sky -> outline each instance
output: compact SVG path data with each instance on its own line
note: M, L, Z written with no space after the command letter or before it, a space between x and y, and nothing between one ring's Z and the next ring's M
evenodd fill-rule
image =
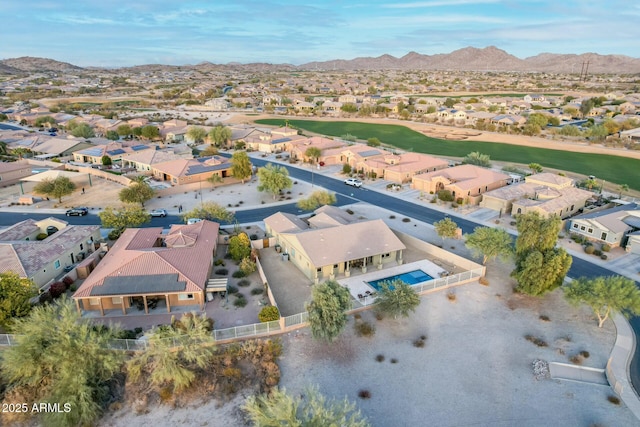
M388 54L400 57L412 51L430 55L450 52L469 46L480 48L495 46L521 59L543 53L581 54L590 52L640 57L640 2L636 0L422 0L408 1L374 0L326 0L304 1L274 0L58 0L7 0L0 3L0 59L28 56L51 58L81 66L115 67L156 63L177 65L196 64L205 61L220 64L232 62L248 63L257 62L301 64L307 62L373 56Z

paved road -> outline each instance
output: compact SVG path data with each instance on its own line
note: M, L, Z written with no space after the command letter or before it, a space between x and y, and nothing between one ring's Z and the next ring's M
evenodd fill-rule
M312 175L311 169L288 168L291 177L302 181L313 182L317 185L337 193L338 205L340 206L360 201L383 207L398 213L424 222L431 223L442 219L447 215L442 212L379 192L367 190L366 186L359 189L347 186L339 180L315 173ZM291 204L237 211L235 217L239 223L248 223L261 221L268 216L279 211L297 214L306 213L297 208L293 202ZM572 266L568 275L575 278L585 276L590 277L617 274L609 270L574 256ZM52 215L42 214L18 214L1 212L0 217L0 226L6 226L27 218L41 219ZM635 389L640 389L640 345L638 345L631 363L630 376ZM97 215L89 215L85 217L67 217L63 215L53 215L64 218L72 224L100 224ZM474 228L483 225L467 219L456 217L455 221L464 233L471 233ZM177 216L169 216L165 218L155 218L146 226L167 226L181 221ZM640 343L640 317L633 317L630 322L636 336L636 341ZM252 158L252 163L259 167L264 166L268 161Z

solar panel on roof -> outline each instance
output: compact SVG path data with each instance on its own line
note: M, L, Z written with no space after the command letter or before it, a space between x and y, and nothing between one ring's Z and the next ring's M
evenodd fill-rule
M367 157L381 154L380 151L376 150L369 150L360 153L360 156L365 157Z
M132 150L137 151L146 149L150 148L149 146L145 145L136 145L131 147Z
M107 153L111 155L117 155L125 153L126 152L122 149L117 149L113 150L108 150Z
M84 150L83 150L79 153L84 154L91 156L99 156L103 153L102 149L98 148L89 148Z
M284 138L282 138L274 140L271 141L272 144L287 142L291 141L291 139L286 137Z

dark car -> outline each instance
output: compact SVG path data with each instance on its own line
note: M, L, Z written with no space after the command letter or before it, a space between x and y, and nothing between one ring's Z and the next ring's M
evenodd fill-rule
M84 207L79 207L77 208L73 208L69 210L66 211L66 216L83 216L88 214L88 208Z

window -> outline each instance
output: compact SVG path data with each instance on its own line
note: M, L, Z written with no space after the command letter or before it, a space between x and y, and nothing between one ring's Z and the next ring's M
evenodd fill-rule
M84 248L82 243L80 243L80 250L82 251Z
M338 264L334 264L333 266L334 270L336 268L338 268Z
M581 231L585 231L586 227L585 226L581 226L580 229Z
M589 228L588 231L588 233L593 233L593 229L591 228Z
M381 255L382 258L386 258L390 257L390 253L386 253Z
M55 269L59 269L61 265L59 260L56 260L54 263L54 265Z
M574 223L573 226L573 228L577 229L578 228L578 224Z
M194 294L179 294L178 296L178 300L184 301L185 300L193 300L194 298Z
M90 305L100 305L100 299L98 298L91 298L90 301Z
M573 211L574 210L574 206L576 205L571 205L570 210Z
M316 269L317 273L321 273L322 272L322 268L318 268Z
M601 235L601 240L605 240L606 242L607 237L607 233L605 232L604 231Z

